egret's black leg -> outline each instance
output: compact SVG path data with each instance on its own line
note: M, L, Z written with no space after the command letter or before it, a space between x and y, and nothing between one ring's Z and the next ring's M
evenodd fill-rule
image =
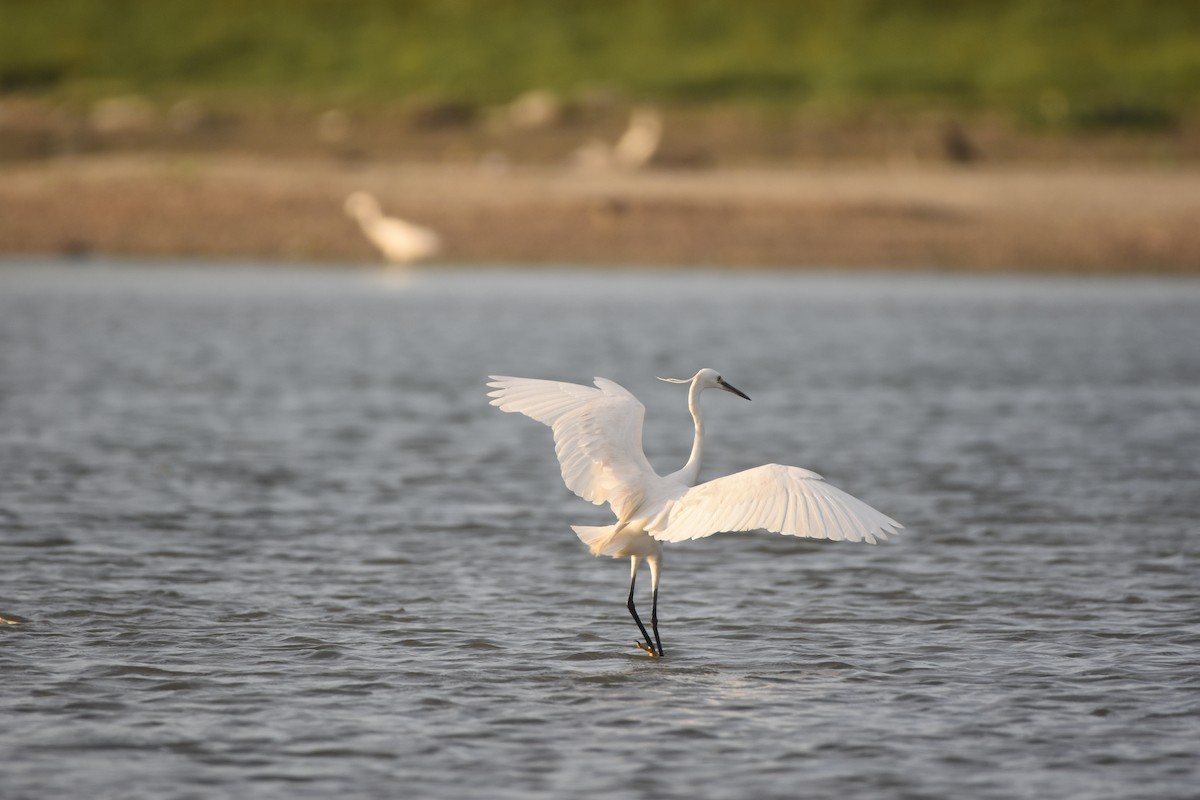
M657 602L658 592L657 586L653 589L652 596L652 605L651 626L654 634L654 638L658 654L660 657L664 655L657 625Z
M662 563L662 554L657 555L651 555L647 559L650 566L650 627L654 628L654 644L659 645L659 655L662 656L662 641L659 637L659 567Z
M645 649L652 654L655 652L651 644L651 638L640 618L636 610L634 599L634 591L636 579L636 562L635 560L631 579L627 607L636 622L641 633L645 640Z

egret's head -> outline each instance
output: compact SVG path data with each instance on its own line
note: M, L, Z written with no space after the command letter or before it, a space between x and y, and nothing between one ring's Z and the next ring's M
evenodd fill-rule
M689 379L657 378L666 382L695 384L698 389L713 388L724 390L748 400L752 399L740 390L725 381L718 372L710 368L703 368L696 375Z

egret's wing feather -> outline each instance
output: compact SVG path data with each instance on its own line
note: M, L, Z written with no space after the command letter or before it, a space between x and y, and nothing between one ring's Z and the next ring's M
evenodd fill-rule
M503 376L490 376L491 404L507 412L519 412L547 425L552 429L565 485L577 495L596 504L609 502L618 515L640 502L646 479L655 474L644 454L642 443L644 407L632 394L618 384L603 378L595 378L596 388L570 383Z
M858 499L827 483L816 473L797 467L769 464L693 486L652 522L649 531L655 538L665 541L679 541L704 537L720 532L766 530L792 536L873 542L896 532L902 525Z

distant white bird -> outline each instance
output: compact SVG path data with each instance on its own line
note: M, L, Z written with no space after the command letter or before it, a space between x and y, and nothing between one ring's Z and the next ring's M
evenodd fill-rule
M400 264L405 264L433 256L441 250L442 245L440 237L432 230L398 218L384 216L376 198L365 191L356 191L348 196L344 206L347 214L357 220L364 233L389 261Z
M660 144L663 126L661 115L654 108L639 108L633 112L629 126L614 147L613 156L616 167L621 170L634 171L641 169L652 159Z
M712 369L704 368L690 379L659 379L689 385L688 403L696 428L691 454L682 469L663 477L657 474L646 459L641 442L645 408L631 393L613 381L597 377L594 388L580 384L491 375L491 404L507 412L519 412L551 427L565 484L575 494L598 505L608 503L618 522L602 527L573 526L574 531L596 556L631 557L631 578L627 605L645 641L636 645L651 655L664 655L657 627L657 600L663 543L706 537L715 533L763 529L793 536L871 542L895 532L904 526L852 496L828 484L818 474L798 467L769 464L698 484L705 434L698 401L702 390L715 387L750 400ZM653 643L633 604L638 565L645 559L651 573Z
M631 172L640 170L650 162L659 147L663 130L662 116L654 108L639 108L632 112L629 126L613 147L600 140L592 140L579 147L573 155L576 166L585 171L598 172L617 170Z

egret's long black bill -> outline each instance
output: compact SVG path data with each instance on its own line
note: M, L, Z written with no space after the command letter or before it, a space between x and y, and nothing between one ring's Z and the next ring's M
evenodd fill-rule
M717 379L722 389L737 395L749 401L751 398L743 392L722 379Z

